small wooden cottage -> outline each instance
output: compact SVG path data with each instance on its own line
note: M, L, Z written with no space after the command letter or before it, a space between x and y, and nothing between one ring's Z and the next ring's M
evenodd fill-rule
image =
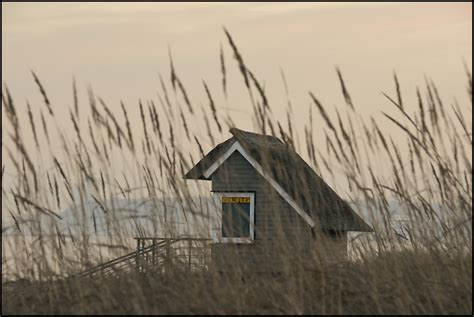
M296 152L276 137L251 133L234 128L229 131L233 136L213 149L203 158L185 175L185 179L204 180L212 180L212 191L218 205L220 223L214 234L211 252L213 266L220 271L240 269L256 272L281 271L286 266L297 268L304 265L344 263L347 259L347 231L372 231L371 227L353 211L351 207L330 188Z

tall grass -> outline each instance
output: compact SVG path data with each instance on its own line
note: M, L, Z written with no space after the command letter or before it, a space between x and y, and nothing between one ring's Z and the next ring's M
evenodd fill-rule
M170 78L161 75L157 100L139 100L136 105L111 105L89 88L87 102L80 97L74 80L69 122L59 122L56 108L38 74L31 72L44 102L43 108L28 107L27 119L17 112L17 103L5 84L2 93L2 112L9 122L2 135L2 161L9 161L2 169L2 221L9 217L2 227L2 313L349 313L354 314L387 313L472 313L472 121L465 114L472 114L472 76L466 66L470 106L444 100L434 82L428 79L417 91L417 105L411 105L404 99L402 83L394 73L394 86L384 93L392 111L383 112L384 120L361 117L340 68L336 70L345 104L343 108L332 109L323 104L315 93L308 91L308 122L296 122L287 82L282 70L282 80L287 96L286 118L282 121L275 119L274 109L260 80L248 67L231 34L225 30L225 35L252 105L255 132L277 136L290 146L301 150L300 154L333 187L341 178L347 181L347 201L375 229L374 233L351 234L348 241L350 265L329 268L318 264L317 258L302 270L294 270L294 263L283 256L285 271L277 276L269 274L223 276L213 271L197 272L175 269L164 274L150 273L145 276L130 273L119 278L63 279L70 274L133 250L133 236L169 237L188 236L209 237L209 227L214 221L212 204L205 199L210 195L208 185L183 180L183 176L212 146L230 137L229 128L238 127L221 107L228 99L229 59L220 48L221 87L211 87L203 80L203 95L209 106L204 107L190 97L170 54ZM207 132L192 130L191 120L204 122ZM277 246L288 251L296 242L280 239ZM325 144L315 142L315 134L324 135ZM275 214L275 224L282 230L280 215ZM392 128L398 129L395 134L387 132Z

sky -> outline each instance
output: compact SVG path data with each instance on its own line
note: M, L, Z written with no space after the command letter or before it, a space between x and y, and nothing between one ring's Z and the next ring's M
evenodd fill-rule
M138 100L156 99L159 88L159 73L167 80L170 72L168 50L172 53L175 67L193 101L207 107L207 98L201 82L205 79L216 98L218 110L230 113L237 127L252 131L252 111L244 85L223 30L223 26L231 33L247 65L263 83L276 118L285 122L286 98L280 72L285 71L297 122L306 122L310 100L308 91L312 91L330 111L344 104L335 68L341 69L360 116L376 115L392 107L383 96L382 91L394 95L393 71L397 72L406 101L413 101L407 109L415 109L416 86L423 86L425 76L432 78L446 99L457 98L460 104L468 104L464 62L470 70L472 66L472 3L95 3L2 3L2 82L9 87L21 115L25 114L27 99L35 113L43 106L41 97L31 75L31 69L40 77L58 114L58 121L68 122L68 107L72 105L72 77L77 81L81 106L86 107L88 85L110 105L113 111L119 111L120 99L131 109L137 109ZM219 53L221 44L224 48L229 80L229 98L226 102L221 89ZM190 128L198 131L202 120L190 121ZM204 143L204 150L209 151L216 144ZM222 141L231 136L224 133ZM323 134L316 127L317 136Z
M205 100L200 79L206 79L210 85L218 87L220 81L219 46L224 45L227 59L237 83L241 82L222 28L226 27L233 36L248 66L266 85L270 98L278 109L283 95L280 68L285 71L294 103L307 107L309 90L320 96L323 102L336 104L342 100L334 67L340 67L348 82L355 99L367 112L378 109L383 99L379 92L393 90L392 73L396 70L409 95L415 84L422 84L425 75L430 76L447 95L464 95L465 81L463 60L471 67L472 53L472 3L175 3L2 3L2 81L8 85L16 99L21 100L41 101L29 71L34 70L42 79L54 104L71 103L71 80L74 75L83 91L89 83L106 99L115 102L136 103L138 98L154 98L158 83L158 72L165 77L169 75L168 46L172 52L176 67L192 97ZM246 94L237 92L232 97L234 107L244 107L248 100Z

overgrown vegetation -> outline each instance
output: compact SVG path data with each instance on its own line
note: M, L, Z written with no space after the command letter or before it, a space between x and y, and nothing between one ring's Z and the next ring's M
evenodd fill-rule
M465 114L472 115L472 76L466 66L470 105L444 101L435 84L427 79L423 89L417 89L417 105L407 104L402 95L402 85L394 74L394 94L386 94L388 104L393 105L393 113L383 113L385 121L360 116L341 71L337 72L346 106L332 110L321 103L316 94L309 92L308 122L295 123L300 127L304 125L304 137L298 136L293 116L294 110L289 97L286 122L277 121L262 83L247 66L231 35L224 31L253 107L255 132L277 136L291 147L299 148L308 163L333 186L339 178L347 180L350 204L374 227L376 232L351 236L349 247L351 262L339 267L325 268L315 265L302 271L289 270L278 275L225 276L212 271L194 272L179 270L142 275L131 272L116 278L64 279L68 275L133 249L133 236L176 236L182 233L173 221L174 213L181 212L194 235L206 236L211 214L203 198L209 195L208 188L184 182L183 176L204 154L204 145L222 142L228 130L235 125L231 117L221 109L222 99L227 98L228 60L221 49L222 98L217 96L218 87L209 87L203 80L203 91L209 105L206 109L190 98L170 56L170 81L160 76L158 100L139 101L139 106L109 105L89 87L89 102L81 100L74 80L72 103L68 124L57 120L57 111L38 75L32 74L44 101L44 108L34 113L28 103L26 116L18 112L16 102L5 84L2 94L2 116L6 115L9 126L2 129L2 161L8 160L11 170L2 169L2 210L13 225L2 227L2 313L155 313L295 313L376 314L381 313L472 314L472 121ZM393 205L400 207L405 218L395 229ZM190 120L205 121L206 132L192 130ZM149 201L151 214L142 215L137 211L143 200ZM319 144L313 139L316 134L325 134L325 144ZM387 132L390 125L398 129L396 136ZM4 172L14 176L4 183ZM284 89L289 90L283 73Z

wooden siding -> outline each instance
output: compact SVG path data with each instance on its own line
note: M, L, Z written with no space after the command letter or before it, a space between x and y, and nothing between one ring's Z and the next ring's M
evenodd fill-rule
M216 192L255 192L255 241L251 244L233 244L229 243L212 245L212 263L217 270L222 271L249 270L255 272L279 271L291 268L299 268L314 264L329 265L344 263L347 259L347 232L342 232L337 235L326 232L320 232L313 235L309 226L272 186L253 168L239 152L235 152L220 166L212 176L212 190Z
M257 271L279 270L282 265L287 265L294 261L301 262L301 258L311 258L311 230L309 226L296 212L246 160L240 153L235 152L226 160L212 176L212 190L218 192L255 192L255 242L249 245L237 244L213 244L212 249L213 263L219 271L233 270L233 264L239 264L242 269Z

